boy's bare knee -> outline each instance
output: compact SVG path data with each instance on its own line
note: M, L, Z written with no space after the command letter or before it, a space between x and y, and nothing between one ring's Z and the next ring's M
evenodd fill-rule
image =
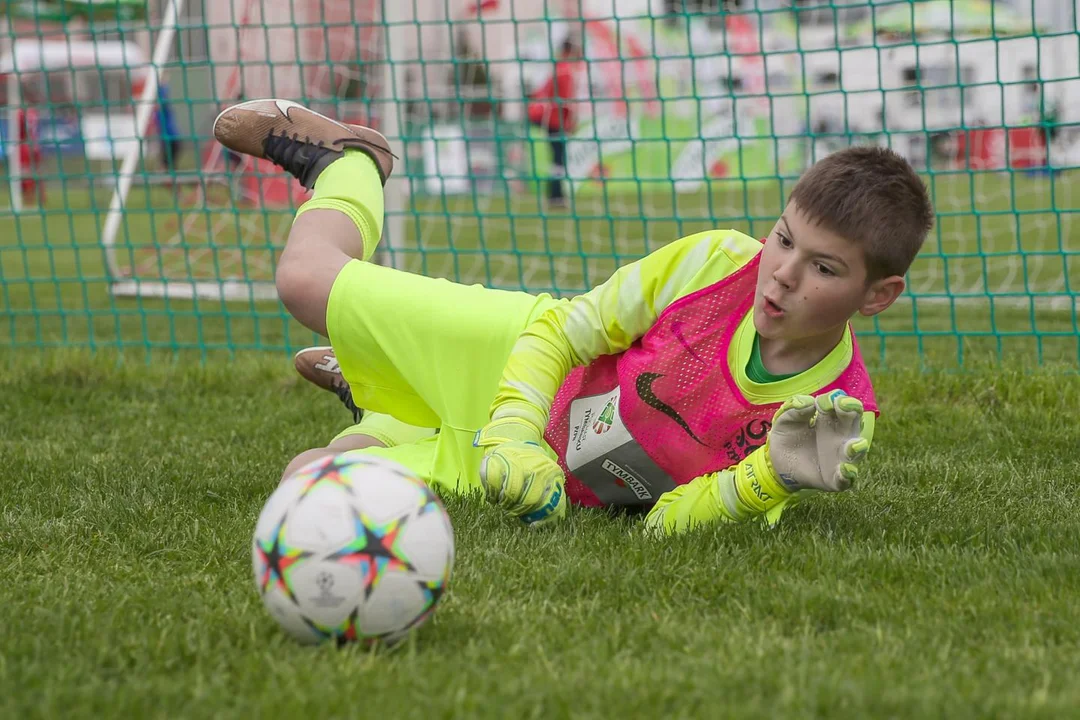
M324 336L328 335L326 328L326 311L331 290L338 275L350 258L331 249L327 252L319 252L326 248L312 247L309 252L288 248L283 252L276 269L275 284L278 296L290 314L308 328Z
M315 448L303 452L296 456L286 467L279 482L283 482L303 467L310 463L314 462L327 456L337 454L337 451L326 448Z
M310 449L299 454L289 463L282 475L281 482L286 479L306 465L326 457L369 447L386 447L383 442L373 437L358 433L341 437L334 440L327 447Z
M297 254L286 251L282 255L278 263L275 275L275 285L278 296L289 312L296 316L298 311L306 305L310 295L310 286L305 283L305 276L307 272L302 259L297 257Z
M285 248L278 261L275 277L275 284L278 296L289 312L306 327L326 336L325 315L330 292L341 269L354 258L346 250L350 242L357 245L359 234L348 217L337 211L316 209L298 215L293 224Z

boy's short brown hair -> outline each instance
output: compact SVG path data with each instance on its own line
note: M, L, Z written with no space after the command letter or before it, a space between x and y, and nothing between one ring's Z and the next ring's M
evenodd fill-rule
M925 185L908 162L889 148L875 147L849 147L823 158L806 171L788 196L809 219L837 234L859 244L863 249L868 272L868 282L893 275L904 275L918 254L934 222L935 213Z

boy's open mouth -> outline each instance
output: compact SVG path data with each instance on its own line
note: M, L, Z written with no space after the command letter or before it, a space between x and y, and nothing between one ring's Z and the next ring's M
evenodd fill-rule
M778 305L767 297L764 297L764 311L769 317L778 318L783 316L784 310Z

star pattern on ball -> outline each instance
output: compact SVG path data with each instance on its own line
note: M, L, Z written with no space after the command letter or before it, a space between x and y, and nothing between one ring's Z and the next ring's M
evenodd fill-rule
M336 626L329 626L318 623L306 617L302 618L309 628L318 635L321 640L333 640L339 647L358 640L361 636L358 627L358 608L354 608L348 617L340 624Z
M318 485L325 482L337 485L347 493L352 494L352 485L347 470L348 465L342 465L336 457L328 460L316 468L309 471L303 481L303 485L298 495L298 499L302 499Z
M368 648L374 647L380 644L393 645L396 639L402 635L402 631L397 631L380 634L365 634L359 623L359 609L355 607L348 617L337 626L322 625L306 617L302 618L306 625L323 641L330 640L340 648L352 643L357 643L363 647Z
M446 585L445 578L432 581L417 581L425 599L425 611L433 610L434 606L438 603L445 590Z
M429 513L442 511L443 507L442 503L438 496L426 485L418 482L418 487L422 493L419 502L419 508L417 516L421 517Z
M415 569L403 553L397 542L401 532L411 517L411 513L380 524L364 517L354 506L353 510L354 534L353 540L346 546L326 558L356 566L360 572L365 590L365 600L369 598L387 572L394 571L411 571Z
M311 553L293 548L289 548L285 540L285 525L288 518L287 514L280 520L269 541L256 540L256 548L263 568L260 584L261 592L265 594L269 589L278 588L283 590L295 604L297 600L287 581L287 575L290 567L298 561L311 555Z
M421 503L421 504L417 512L417 517L422 517L430 513L435 513L441 510L441 505L436 499Z

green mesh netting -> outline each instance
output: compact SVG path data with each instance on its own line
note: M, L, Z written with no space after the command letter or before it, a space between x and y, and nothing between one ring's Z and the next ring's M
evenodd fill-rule
M22 1L7 1L0 88L7 104L0 119L6 172L0 204L0 345L33 347L70 345L290 350L315 339L289 318L274 296L272 272L302 190L271 167L227 154L209 138L212 117L231 102L263 96L292 98L351 122L372 123L388 132L402 160L388 190L388 231L378 260L408 270L505 288L570 295L594 286L617 268L683 235L716 226L761 235L768 231L799 174L814 160L852 143L889 144L924 173L939 214L933 235L909 274L909 292L884 315L856 322L871 361L964 360L974 353L1076 362L1079 353L1074 272L1080 243L1071 227L1080 199L1072 187L1080 154L1080 43L1072 3L959 1L792 3L763 0L716 4L515 0L379 3L352 0ZM551 204L552 148L546 130L530 123L526 97L544 86L568 37L586 58L574 76L576 126L566 139L565 208Z

